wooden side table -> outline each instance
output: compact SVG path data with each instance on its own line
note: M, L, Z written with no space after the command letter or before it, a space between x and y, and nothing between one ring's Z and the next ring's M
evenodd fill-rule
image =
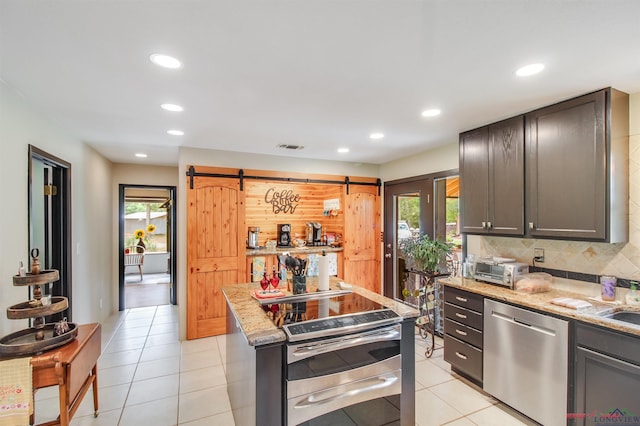
M97 361L101 353L101 325L97 323L78 325L78 334L76 339L62 346L32 357L32 365L33 387L34 391L41 388L57 385L59 389L60 414L57 420L43 423L37 426L51 426L55 425L68 426L71 419L77 410L90 386L93 386L94 417L98 415L98 400Z

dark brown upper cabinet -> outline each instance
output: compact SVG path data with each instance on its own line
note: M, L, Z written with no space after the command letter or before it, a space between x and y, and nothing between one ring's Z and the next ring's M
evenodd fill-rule
M627 94L608 88L530 112L526 116L525 156L526 166L526 236L615 243L628 241L628 159L629 103Z
M524 116L519 116L460 134L460 197L461 232L467 233L521 236L524 235Z

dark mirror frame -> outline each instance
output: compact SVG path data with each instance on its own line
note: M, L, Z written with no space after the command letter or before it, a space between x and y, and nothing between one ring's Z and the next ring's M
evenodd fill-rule
M63 296L68 298L68 309L52 316L46 318L46 322L53 322L66 317L68 321L72 322L72 255L71 222L71 164L32 145L28 145L28 232L29 250L26 256L30 263L30 254L33 247L32 232L33 198L34 194L33 185L34 162L38 162L51 167L51 182L57 189L57 194L51 198L50 203L45 203L49 208L44 210L45 232L46 243L44 248L40 248L41 268L46 269L55 269L59 271L60 279L52 285L51 294L55 296Z

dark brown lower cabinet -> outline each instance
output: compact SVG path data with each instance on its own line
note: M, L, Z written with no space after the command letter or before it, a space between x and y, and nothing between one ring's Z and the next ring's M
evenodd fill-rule
M574 400L574 408L568 415L568 425L590 425L607 424L612 421L612 416L618 416L619 424L640 424L640 338L617 332L577 323L575 331Z
M452 370L466 377L482 387L483 377L483 340L482 335L483 331L483 297L479 295L455 288L445 286L445 302L444 313L445 317L444 358L451 366Z

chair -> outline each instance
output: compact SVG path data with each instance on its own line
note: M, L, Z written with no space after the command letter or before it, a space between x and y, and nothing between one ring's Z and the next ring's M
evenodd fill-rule
M142 268L144 261L145 248L138 245L133 245L135 246L130 246L125 249L125 254L124 267L131 266L137 266L139 270L140 276L140 282L143 278Z

